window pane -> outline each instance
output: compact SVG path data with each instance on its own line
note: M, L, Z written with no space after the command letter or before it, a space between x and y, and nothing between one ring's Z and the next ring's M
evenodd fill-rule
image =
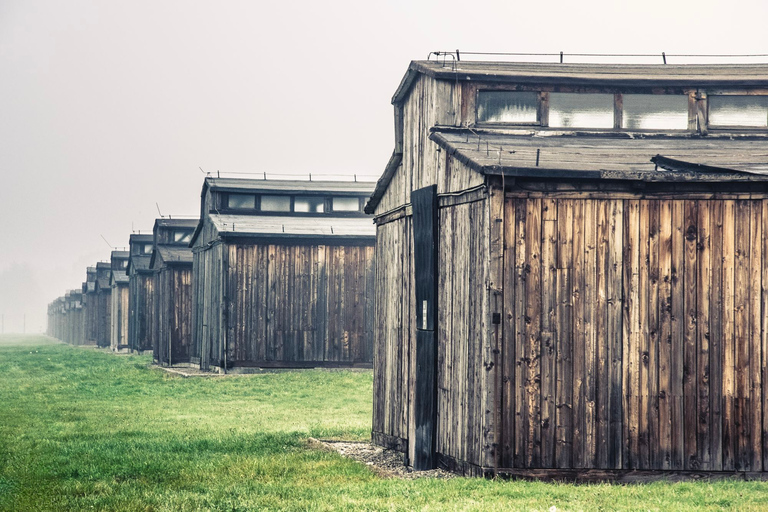
M768 126L768 96L747 96L715 95L709 97L709 125L730 126L763 127Z
M261 195L261 211L290 212L290 196L283 196Z
M145 244L143 247L143 253L146 254L151 254L153 249L153 248L152 244Z
M247 194L228 194L228 202L227 204L229 208L247 209L251 209L255 208L255 196Z
M309 196L297 196L294 200L294 212L324 213L325 200L323 197Z
M533 124L537 123L538 99L538 93L534 92L504 91L482 91L478 93L477 122L522 123Z
M191 231L174 231L174 242L185 243L189 243L191 239L192 233Z
M601 128L614 128L614 99L612 94L555 93L549 93L549 127Z
M359 199L356 197L334 197L332 200L332 207L333 211L359 211Z
M622 128L646 130L652 129L661 130L684 130L688 128L688 97L683 95L624 94L623 99L623 105Z

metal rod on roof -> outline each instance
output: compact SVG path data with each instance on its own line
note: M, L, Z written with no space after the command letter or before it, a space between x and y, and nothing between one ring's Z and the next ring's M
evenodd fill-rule
M310 183L312 180L312 176L310 172L309 174L309 179Z
M563 53L561 50L560 55L560 62L562 65L563 61Z
M221 171L217 170L217 178L220 178L220 172Z
M459 61L460 61L460 53L459 49L456 49L456 60Z
M667 64L665 52L662 52L662 56L663 62L665 65Z
M205 171L203 170L201 166L199 166L199 169L201 170L201 174L202 172L205 176Z
M101 237L107 244L111 249L115 249L115 247L111 246L111 245L106 239L103 235L100 234Z
M265 182L267 180L267 176L266 172L263 173L264 178Z
M539 165L540 155L540 148L537 148L536 159L536 167L540 166Z
M357 176L356 174L352 175L354 176L354 182L357 182Z
M163 217L163 216L160 210L159 205L156 201L156 205L158 213L159 214L162 219Z

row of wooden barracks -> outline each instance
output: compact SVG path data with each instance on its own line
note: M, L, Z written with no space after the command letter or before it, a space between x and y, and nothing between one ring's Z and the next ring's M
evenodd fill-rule
M375 222L375 245L365 222L346 234L365 234L351 246L288 246L275 236L306 225L299 222L269 231L269 244L250 241L260 218L245 222L220 201L243 183L206 179L201 219L193 236L193 299L192 352L203 367L293 359L372 358L374 371L372 441L405 453L405 463L417 470L439 466L466 475L504 475L541 478L603 478L623 481L684 473L765 478L768 467L768 64L670 65L560 64L463 61L456 55L411 63L394 96L395 149L365 207ZM340 317L318 315L333 302L331 291L311 302L313 309L278 310L285 297L293 304L342 278L374 308L374 317L349 315L361 329L339 328ZM276 281L271 277L316 262L318 271L308 281ZM356 270L332 266L335 261L357 261ZM366 342L354 348L353 332Z
M152 351L155 362L164 365L191 365L206 370L230 371L234 368L371 367L373 354L373 295L375 226L363 209L373 189L373 183L358 182L258 180L207 177L203 182L200 219L158 218L151 234L131 234L128 251L112 251L110 260L88 268L81 289L73 290L49 304L48 334L71 344L97 345L117 351Z

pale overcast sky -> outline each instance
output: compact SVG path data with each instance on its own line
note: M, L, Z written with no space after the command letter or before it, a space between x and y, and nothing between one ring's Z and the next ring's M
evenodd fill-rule
M271 176L310 173L379 176L393 148L392 95L411 59L424 59L433 50L505 52L768 54L765 21L768 17L768 1L545 1L313 1L289 2L160 0L0 0L0 273L0 307L5 332L21 331L24 313L28 332L44 329L46 303L84 281L86 267L110 256L102 235L114 246L126 246L131 229L150 230L157 213L156 202L164 214L198 214L201 171L266 172Z

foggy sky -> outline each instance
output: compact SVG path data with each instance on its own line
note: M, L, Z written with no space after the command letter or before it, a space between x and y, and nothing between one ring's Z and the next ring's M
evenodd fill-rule
M5 332L21 330L24 313L28 332L44 329L47 303L85 280L85 268L110 256L102 235L114 246L126 246L131 230L151 230L159 205L163 214L198 214L203 171L266 173L274 177L309 173L379 177L393 148L393 118L390 100L411 59L424 59L432 50L593 53L768 53L764 24L768 16L768 2L673 2L561 1L538 2L504 1L287 2L217 1L0 0L0 277L0 314L4 314Z

